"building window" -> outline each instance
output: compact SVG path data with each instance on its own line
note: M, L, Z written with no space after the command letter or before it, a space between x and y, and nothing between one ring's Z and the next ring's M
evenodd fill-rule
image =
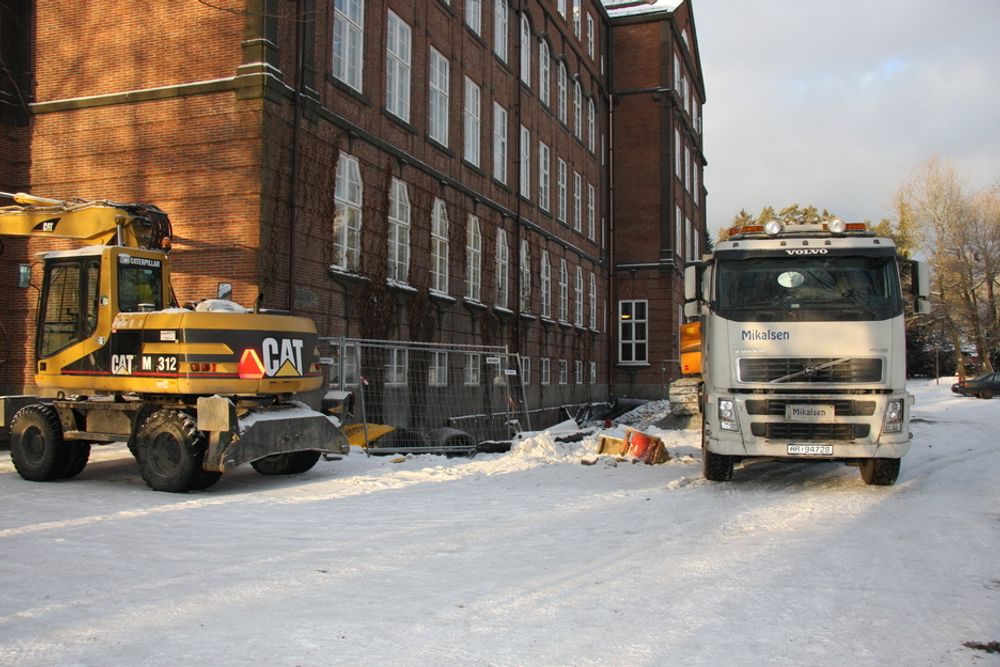
M386 110L404 121L409 121L410 95L411 41L411 27L391 10L389 10L387 25L387 44L386 79L387 83L386 98Z
M493 132L494 136L493 149L493 175L495 179L501 183L507 183L507 110L496 102L494 102Z
M582 232L582 175L578 172L574 171L573 213L573 227L576 232Z
M584 323L584 280L582 267L576 267L575 284L575 315L574 324L579 327L582 327Z
M591 60L593 60L595 56L595 25L593 16L588 13L586 19L587 17L587 53Z
M340 388L359 385L360 354L360 346L356 343L345 343L342 347L338 340L333 345L333 356L335 361L331 367L330 383L331 387Z
M595 361L591 361L589 365L589 374L590 378L589 381L591 385L596 384L597 380L597 364Z
M522 13L521 18L520 41L521 50L520 59L520 75L521 79L526 85L530 87L531 75L531 31L529 22L526 13Z
M390 188L388 243L388 279L403 284L407 283L408 277L410 245L411 209L407 183L393 177Z
M362 224L362 200L363 186L358 161L355 157L342 153L339 158L337 167L335 189L335 212L333 226L333 266L348 271L355 271L359 270L360 248L360 236Z
M334 10L333 59L333 76L357 91L362 91L364 18L364 0L336 0Z
M522 385L530 385L531 375L531 358L526 356L520 358L520 372Z
M644 300L624 300L619 302L619 361L624 364L647 362L647 314L648 302Z
M522 239L520 247L520 275L519 308L521 312L530 312L531 290L531 272L529 244L527 239Z
M679 129L675 129L675 174L678 179L682 179L682 164L681 137Z
M509 249L506 232L503 228L498 228L497 232L496 253L496 305L502 308L507 308L509 300Z
M565 259L560 259L560 266L559 295L559 320L562 322L568 322L568 271L567 264Z
M429 108L428 131L429 137L444 146L448 146L449 108L449 60L431 46L430 48L429 67L429 81L428 102Z
M539 97L541 102L546 106L550 106L550 89L551 85L550 76L550 68L551 64L550 51L547 41L541 39L539 45Z
M557 0L557 8L558 12L564 19L567 18L567 0Z
M385 384L388 386L402 386L407 384L407 350L398 348L389 348L387 352L385 371Z
M575 360L574 369L574 378L576 384L583 384L583 360Z
M557 75L557 112L559 121L566 125L567 122L567 97L568 77L566 68L564 63L560 61L558 66Z
M540 358L540 385L546 385L550 384L550 358Z
M580 82L575 80L574 85L573 107L574 109L574 133L577 139L582 140L583 136L582 131L582 88Z
M463 157L469 163L478 167L480 163L480 87L469 78L465 77L465 87L463 121Z
M465 21L467 26L477 35L481 35L481 14L482 0L465 0Z
M447 386L448 356L447 352L431 351L428 368L428 384L431 386Z
M531 137L530 131L523 125L520 128L520 195L526 199L530 199L531 195L530 151Z
M567 166L565 161L559 158L557 164L557 218L561 223L566 223L567 219Z
M432 214L431 247L432 254L431 265L431 290L447 295L449 288L449 226L446 206L443 200L435 197Z
M547 144L540 141L538 158L539 164L539 176L538 189L539 195L538 199L540 208L546 211L550 211L550 150Z
M558 362L558 380L560 385L564 385L568 384L568 361L565 359L560 359Z
M596 236L596 192L594 186L588 183L587 187L588 197L588 211L587 215L588 223L588 238L591 240L595 240Z
M573 30L574 34L577 39L581 39L581 31L582 13L581 0L573 0L573 15L572 13Z
M463 371L463 379L465 385L480 385L480 354L476 353L466 353L465 356Z
M588 150L593 154L595 150L596 120L596 110L595 103L591 97L588 101Z
M476 301L480 301L481 293L482 247L482 240L478 217L471 214L468 218L466 256L467 260L466 271L466 298Z
M592 330L596 330L597 326L597 300L596 277L594 272L590 272L589 277L589 325Z
M540 300L541 316L547 318L551 318L551 268L548 251L543 251L540 264Z
M502 62L507 62L508 54L508 27L509 7L508 0L494 0L494 52Z

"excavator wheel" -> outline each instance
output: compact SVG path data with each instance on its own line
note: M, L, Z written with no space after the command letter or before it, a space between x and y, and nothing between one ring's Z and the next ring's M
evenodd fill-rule
M304 473L314 467L320 456L320 451L302 451L273 455L251 462L252 467L260 474L266 476L283 475L291 475Z
M205 471L202 467L206 446L205 437L197 428L193 417L183 412L167 409L160 409L147 418L137 432L134 450L141 476L152 490L180 493L208 488L218 480L220 473Z
M91 447L90 443L72 442L68 442L63 445L69 452L66 465L59 477L66 479L73 478L81 473L88 463Z
M70 468L71 450L64 443L58 415L52 406L43 404L33 404L24 407L14 415L10 428L11 450L11 459L20 477L30 481L49 481L65 477L65 472Z

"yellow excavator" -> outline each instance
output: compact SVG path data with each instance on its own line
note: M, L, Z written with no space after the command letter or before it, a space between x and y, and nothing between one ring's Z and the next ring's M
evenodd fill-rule
M87 464L92 445L126 441L145 483L154 490L180 492L209 488L223 473L248 462L263 475L299 474L312 468L322 454L345 455L350 447L336 422L295 397L322 386L315 325L310 319L259 309L246 309L224 297L179 306L171 285L169 259L171 225L167 215L154 205L82 200L63 201L25 194L0 193L14 204L0 207L0 235L76 240L84 245L77 250L44 252L35 339L35 380L40 396L22 399L9 424L12 462L25 480L46 481L77 476Z

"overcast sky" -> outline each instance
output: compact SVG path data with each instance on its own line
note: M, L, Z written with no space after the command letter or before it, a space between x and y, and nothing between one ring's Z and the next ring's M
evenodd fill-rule
M756 214L765 205L813 204L849 220L892 218L892 195L917 167L933 155L949 159L968 186L976 189L1000 183L1000 0L692 0L707 97L704 113L708 223L713 237L742 208Z

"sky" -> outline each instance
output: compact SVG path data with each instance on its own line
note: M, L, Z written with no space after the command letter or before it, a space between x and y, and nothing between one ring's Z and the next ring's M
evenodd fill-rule
M923 0L691 0L707 96L704 112L708 228L714 236L741 208L755 214L765 206L814 205L849 220L893 218L893 194L931 157L947 159L970 190L1000 185L1000 0L953 0L946 2Z

